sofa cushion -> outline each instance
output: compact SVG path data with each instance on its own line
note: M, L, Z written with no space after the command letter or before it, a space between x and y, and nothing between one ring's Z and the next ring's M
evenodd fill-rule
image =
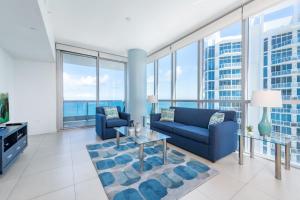
M173 133L181 136L184 137L198 141L204 143L208 144L209 142L209 133L208 129L195 126L186 126L188 125L181 126L177 126L175 125L173 129Z
M175 109L175 117L174 121L176 122L183 123L187 125L198 126L198 127L207 128L208 126L209 120L212 114L216 112L216 110L204 109L185 108L179 107L174 107Z
M193 108L175 107L171 107L171 108L175 109L175 116L174 121L180 123L182 123L188 125L196 126L204 128L207 128L209 123L210 118L213 114L217 112L224 113L225 117L224 121L236 121L236 112L234 111L221 111L213 109L197 109Z
M158 129L168 132L173 132L173 128L176 126L178 127L183 126L185 125L178 123L174 122L160 121L155 121L151 123L151 126Z
M124 126L128 126L128 124L126 120L120 119L108 119L106 122L106 127L109 128Z

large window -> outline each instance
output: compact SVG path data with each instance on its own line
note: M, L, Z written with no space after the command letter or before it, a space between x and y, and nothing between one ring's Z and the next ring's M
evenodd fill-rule
M95 125L96 106L120 106L124 111L125 105L125 91L126 83L125 78L126 66L124 63L120 62L105 60L100 59L99 65L97 65L97 57L60 51L62 60L62 71L58 71L62 74L62 80L63 82L61 86L63 99L62 104L63 108L62 117L62 124L59 124L60 128L68 128L90 126ZM97 91L98 87L100 91Z
M198 82L198 46L197 42L195 42L181 49L176 52L176 106L189 107L197 107Z
M300 25L299 20L299 1L287 1L256 15L249 18L249 67L248 82L249 80L248 90L250 95L253 90L266 89L272 89L281 90L283 100L290 100L298 97L297 90L299 90L299 85L297 82L297 76L300 72L298 66L300 60L298 56L300 46L298 42L299 38ZM297 121L297 105L293 105L285 102L282 108L271 108L269 117L271 120L273 133L297 136L299 124ZM248 124L252 125L256 125L259 121L262 109L249 106ZM261 143L257 147L256 152L274 157L274 145ZM300 150L296 143L292 144L292 162L296 162L300 163Z
M159 105L159 109L162 108L170 107L171 103L171 88L172 74L171 55L168 55L158 60L158 95Z
M208 100L204 105L204 107L209 108L213 108L227 110L236 110L238 113L238 117L240 121L241 108L240 103L234 102L234 100L241 100L241 23L237 22L205 38L204 39L204 80L204 88L203 93L204 99ZM219 102L215 103L210 102L209 100L220 100Z
M154 95L155 95L154 90L155 79L154 62L147 64L147 71L146 69L147 76L146 74L147 82L147 96ZM151 103L147 102L147 113L149 114L151 111L152 107Z
M232 24L187 46L172 52L172 54L155 61L158 65L158 95L160 107L168 107L172 105L187 107L196 107L237 111L241 131L248 125L252 125L258 134L257 126L262 114L262 109L250 106L249 102L252 91L266 89L281 90L284 106L280 108L269 108L273 133L300 137L300 104L294 105L291 100L300 100L300 0L292 0L282 2L276 6L243 20ZM259 143L256 147L256 152L273 157L275 147L271 144ZM300 164L300 142L296 140L292 145L292 163ZM242 26L249 32L242 32ZM249 62L242 66L243 60ZM242 55L243 50L248 54ZM197 81L198 76L203 78ZM171 58L176 58L173 63ZM245 80L241 79L246 75Z
M154 73L154 62L147 64L147 96L152 95L154 95L154 83L155 79L154 76L155 78Z
M120 106L122 110L124 109L125 105L125 67L124 63L117 62L105 60L100 60L99 77L99 94L100 106Z
M95 121L96 95L96 58L79 55L64 53L63 56L63 126L66 128L74 127L91 125L95 125Z

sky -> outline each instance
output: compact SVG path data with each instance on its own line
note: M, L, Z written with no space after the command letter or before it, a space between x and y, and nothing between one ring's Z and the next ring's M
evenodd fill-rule
M64 100L96 100L96 67L64 63L64 70L63 74L64 80ZM124 71L115 69L114 70L106 68L101 68L100 71L99 81L100 85L99 91L100 95L100 100L124 100Z

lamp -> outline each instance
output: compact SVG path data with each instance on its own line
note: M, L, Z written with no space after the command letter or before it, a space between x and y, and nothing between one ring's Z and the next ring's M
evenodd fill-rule
M152 104L151 113L152 114L156 113L155 112L155 105L158 101L156 97L157 96L151 95L147 97L147 101Z
M271 132L271 124L268 118L268 112L267 108L270 107L282 107L282 100L281 91L277 90L261 90L257 91L253 91L251 104L252 106L263 107L263 115L261 120L259 124L258 125L258 129L261 136L270 136Z

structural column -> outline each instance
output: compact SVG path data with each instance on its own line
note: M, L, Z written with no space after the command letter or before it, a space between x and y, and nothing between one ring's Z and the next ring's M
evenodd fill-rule
M139 122L142 123L143 118L143 114L144 116L146 112L146 66L147 54L144 50L140 49L131 49L129 50L128 51L128 83L128 111L129 111L131 115L131 120L132 118L135 122Z

